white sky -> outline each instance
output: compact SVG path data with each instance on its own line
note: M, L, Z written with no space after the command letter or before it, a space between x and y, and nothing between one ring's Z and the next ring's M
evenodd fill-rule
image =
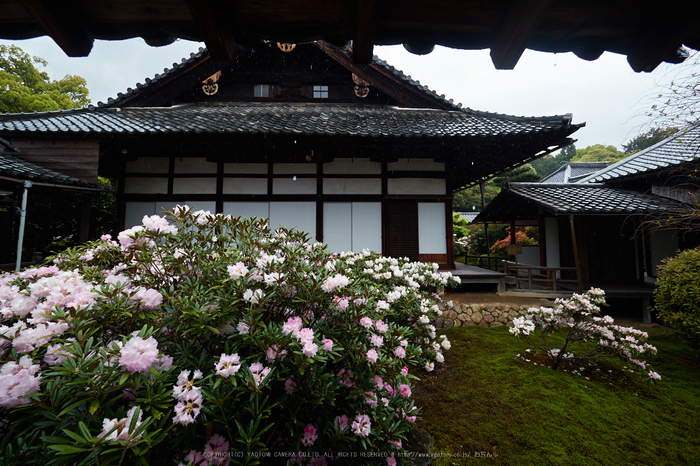
M634 73L624 56L606 53L594 62L584 61L572 54L554 54L526 51L513 71L495 71L488 50L472 51L455 50L439 47L429 55L421 56L411 55L400 46L390 47L375 47L375 54L436 92L473 109L514 115L537 116L572 113L574 123L586 122L586 126L575 133L578 149L595 144L613 145L619 148L646 128L649 122L645 114L660 86L672 79L678 71L678 66L662 64L653 73ZM86 78L92 102L103 101L168 68L204 45L182 40L165 47L150 47L141 39L122 41L96 41L90 56L85 58L68 58L52 40L45 37L24 41L0 41L0 45L14 43L31 55L42 57L48 61L48 67L43 70L56 80L70 73Z

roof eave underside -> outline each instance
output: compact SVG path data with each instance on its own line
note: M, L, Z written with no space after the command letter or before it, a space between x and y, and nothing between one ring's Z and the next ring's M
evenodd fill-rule
M410 0L388 0L380 2L329 2L325 0L301 0L290 7L288 0L270 0L265 2L172 0L149 2L141 0L92 0L88 2L70 2L71 8L66 8L63 2L42 2L18 0L3 0L0 10L0 38L21 39L49 34L69 56L86 56L90 51L95 39L119 40L141 36L151 45L165 45L179 38L204 42L221 58L229 57L234 43L253 44L261 40L297 43L324 39L338 45L353 39L357 45L353 58L359 63L371 61L373 45L406 43L419 52L427 50L434 44L463 49L491 49L492 60L497 68L512 69L526 48L557 53L572 51L586 60L597 59L604 51L625 54L634 70L649 71L663 61L678 62L684 58L677 50L683 44L700 50L700 34L696 22L700 9L696 0L678 0L660 9L657 3L620 0L613 2L555 2L540 0L528 2L461 0L442 1L438 3Z

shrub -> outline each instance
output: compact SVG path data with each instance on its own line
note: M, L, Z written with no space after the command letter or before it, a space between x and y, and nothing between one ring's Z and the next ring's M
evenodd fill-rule
M654 309L661 320L666 324L675 329L678 333L689 341L696 349L700 349L700 248L684 250L674 257L665 260L659 268L660 272L654 293L655 299Z
M120 233L116 243L109 236L53 257L54 265L0 276L1 327L0 418L5 420L0 448L7 464L254 464L275 452L294 452L285 460L324 464L345 452L380 451L399 456L405 436L419 413L410 397L415 368L431 371L450 344L445 338L437 339L431 322L440 312L425 290L449 284L452 276L437 272L437 266L381 257L371 252L330 254L321 243L308 244L306 235L284 229L272 231L264 220L235 218L179 207L164 217L144 217L142 225Z
M523 335L536 347L548 357L552 369L556 370L564 361L572 362L606 356L611 356L630 363L648 376L650 380L660 380L659 374L651 370L646 362L640 359L643 354L656 353L657 349L646 342L648 333L632 328L615 325L614 319L609 316L600 317L600 306L606 302L603 290L594 288L583 294L574 294L570 299L556 299L556 308L540 307L529 308L525 315L514 319L510 333L518 336Z

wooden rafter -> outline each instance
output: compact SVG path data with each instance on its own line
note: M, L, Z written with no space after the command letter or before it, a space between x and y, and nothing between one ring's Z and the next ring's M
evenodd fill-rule
M490 53L493 63L497 69L513 69L531 40L548 10L552 0L519 0L512 3L506 18L497 35Z
M186 0L188 6L195 22L203 38L212 59L217 60L231 60L236 43L229 28L232 21L223 19L228 17L229 13L224 3L216 0Z
M23 4L25 9L66 54L71 57L83 57L88 55L93 45L93 39L81 25L85 22L74 16L79 14L84 10L78 1L54 2L47 0L26 0Z
M353 34L353 61L358 64L368 64L372 62L373 56L373 49L375 38L375 32L377 9L377 0L356 0L356 22Z

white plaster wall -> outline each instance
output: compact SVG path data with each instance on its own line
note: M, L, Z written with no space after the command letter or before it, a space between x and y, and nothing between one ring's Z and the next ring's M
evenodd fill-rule
M216 194L216 178L175 178L173 181L173 194Z
M213 201L192 201L188 202L182 201L174 201L170 202L127 202L125 205L125 229L142 224L143 216L164 215L165 210L173 210L176 205L188 205L193 211L202 210L208 211L213 213L216 209L216 203Z
M126 162L126 172L129 173L164 174L168 173L169 167L169 159L161 157L141 157L135 160Z
M546 265L548 267L560 267L561 265L560 261L559 230L558 219L555 217L548 217L544 219L544 226Z
M249 174L268 174L268 164L264 163L224 163L224 173Z
M382 249L382 226L381 203L377 202L354 202L352 205L352 251L359 252L366 248L376 252L381 253Z
M167 178L125 178L124 183L124 192L128 194L167 194L168 182Z
M209 162L204 158L200 158L186 157L184 158L175 158L174 163L174 173L217 173L217 163Z
M315 178L295 178L290 177L288 178L277 178L273 179L273 194L317 194L317 182Z
M377 162L372 162L367 158L354 159L350 158L337 158L332 162L323 164L323 170L324 174L381 174L381 164Z
M445 204L441 202L439 203L418 203L419 243L419 254L447 254L446 235L445 212Z
M327 178L323 180L323 193L331 195L354 194L381 194L381 179L356 179L334 178Z
M270 202L270 225L273 229L282 226L309 233L311 238L315 238L316 230L316 202Z
M352 241L352 203L346 202L335 202L331 203L324 203L324 216L323 239L331 251L340 253L353 250Z
M387 192L391 195L442 195L446 194L446 185L444 179L409 178L396 178L387 180Z
M387 169L390 171L445 171L445 164L436 162L432 159L399 159L398 161L387 164Z
M223 202L223 214L227 215L231 215L234 217L246 217L269 218L270 214L270 209L269 202Z
M223 194L267 194L267 178L225 178L223 181L223 185L222 190Z

